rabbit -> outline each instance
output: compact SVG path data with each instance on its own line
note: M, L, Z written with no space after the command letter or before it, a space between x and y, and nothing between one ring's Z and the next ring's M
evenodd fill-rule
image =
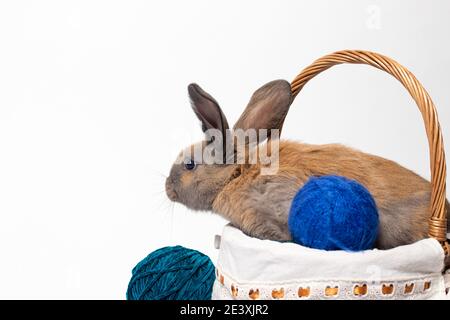
M279 167L276 174L268 175L261 175L262 164L232 163L204 164L193 157L183 158L197 148L204 150L211 142L211 138L206 135L205 140L191 146L180 153L166 180L166 194L171 201L178 202L195 211L211 211L224 217L233 225L252 237L280 241L292 241L287 222L291 203L295 195L311 176L338 175L356 180L367 188L374 198L379 212L379 228L375 248L386 249L411 243L427 237L428 221L430 214L430 196L431 184L422 177L392 161L372 155L338 144L316 145L306 144L288 140L279 140ZM220 131L224 137L231 131L253 129L281 129L293 99L289 82L282 80L275 80L264 85L253 94L244 112L231 130L224 114L215 99L196 84L189 84L188 91L192 108L201 123L204 132L213 129ZM261 140L259 146L269 143ZM446 207L448 213L450 208L447 200ZM225 143L223 148L233 148ZM232 149L230 154L235 155L236 150Z

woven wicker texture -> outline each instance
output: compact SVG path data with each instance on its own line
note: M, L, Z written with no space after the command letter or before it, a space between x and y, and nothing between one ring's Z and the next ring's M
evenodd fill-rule
M427 92L413 74L404 67L395 61L387 57L377 53L358 50L343 50L325 56L315 61L309 66L301 71L299 75L292 81L291 86L294 97L300 92L307 82L323 71L335 65L344 63L359 64L366 64L375 67L392 75L403 84L415 101L422 115L424 122L429 144L430 154L431 180L432 187L431 194L431 215L429 221L429 236L441 242L448 254L449 245L446 241L447 226L445 205L446 197L446 166L443 140L437 113L431 98Z

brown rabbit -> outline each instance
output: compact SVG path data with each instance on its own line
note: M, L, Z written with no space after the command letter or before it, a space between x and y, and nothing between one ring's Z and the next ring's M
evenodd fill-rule
M370 191L379 209L380 226L376 247L385 249L414 242L427 237L427 221L430 214L430 183L418 175L394 162L383 158L361 152L338 144L320 145L312 145L283 140L279 142L279 169L275 175L261 175L262 164L203 164L194 157L182 159L196 148L204 149L213 140L206 136L206 140L190 147L181 154L172 168L166 183L166 191L169 198L173 201L179 202L194 210L210 210L221 215L247 234L256 238L284 241L292 240L287 225L291 202L297 191L311 176L330 175L341 175L358 181ZM293 99L290 84L283 80L276 80L266 84L254 93L247 107L233 129L281 129ZM203 131L210 129L219 130L225 138L229 133L227 121L217 102L196 84L190 84L188 90L194 112L202 123ZM230 149L229 145L224 143L224 149ZM236 150L232 149L231 154L235 156ZM449 207L448 200L446 205L448 213Z

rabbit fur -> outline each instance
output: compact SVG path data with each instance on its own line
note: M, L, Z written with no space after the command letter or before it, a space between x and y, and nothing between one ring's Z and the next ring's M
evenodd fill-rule
M261 174L262 163L203 164L192 158L184 159L186 154L194 154L194 148L204 149L212 140L206 136L204 141L195 144L182 151L172 167L166 182L166 193L170 199L197 211L212 211L224 217L247 234L256 238L290 242L291 238L287 223L291 202L297 192L311 176L332 175L339 175L358 181L367 188L375 199L379 212L380 225L376 248L386 249L414 242L427 237L431 186L428 181L411 171L392 161L337 144L313 145L286 140L279 140L279 166L276 174L266 175ZM283 80L276 80L266 84L255 92L240 118L233 127L234 131L238 129L281 129L293 99L290 84ZM205 132L209 129L219 130L225 136L229 131L228 122L217 102L196 84L190 84L188 90L193 110L200 121ZM260 141L260 147L269 142ZM446 207L449 213L449 204L447 200ZM224 142L224 148L231 148Z

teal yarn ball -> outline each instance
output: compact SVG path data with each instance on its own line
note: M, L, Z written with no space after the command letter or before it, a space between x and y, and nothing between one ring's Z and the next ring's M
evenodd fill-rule
M215 268L209 257L198 251L178 246L172 247L165 247L154 251L136 265L132 271L132 277L129 283L126 295L128 300L211 300L212 289L215 278Z

